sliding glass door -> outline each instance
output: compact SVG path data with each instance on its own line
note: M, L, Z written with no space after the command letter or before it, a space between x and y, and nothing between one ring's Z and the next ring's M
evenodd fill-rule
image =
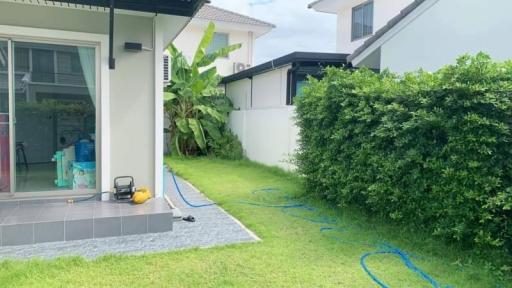
M8 41L0 39L0 194L4 194L12 192L11 189L11 164L10 157L11 153L10 148L10 122L9 112L10 114L9 95L10 88L9 81L10 57Z
M96 60L96 49L92 47L65 45L59 45L50 43L7 40L0 40L0 194L27 192L46 192L51 195L96 192L96 131L97 127L96 90L97 69Z

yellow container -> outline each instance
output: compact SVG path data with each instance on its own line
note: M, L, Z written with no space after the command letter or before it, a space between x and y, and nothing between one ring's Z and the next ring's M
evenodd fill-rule
M147 188L139 188L134 194L132 198L132 202L135 204L142 204L152 198L152 195L149 189Z

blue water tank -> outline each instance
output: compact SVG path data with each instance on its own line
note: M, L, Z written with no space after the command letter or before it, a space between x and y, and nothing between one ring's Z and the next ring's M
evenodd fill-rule
M95 160L95 143L88 140L82 140L75 143L75 153L76 161L79 162L94 162Z

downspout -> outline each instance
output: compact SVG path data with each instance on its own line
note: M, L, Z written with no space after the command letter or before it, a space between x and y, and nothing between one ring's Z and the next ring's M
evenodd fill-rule
M247 34L249 34L249 38L248 53L247 58L249 63L245 63L248 64L252 67L253 63L254 63L253 58L254 60L254 34L252 31Z
M115 70L115 61L113 49L114 43L114 24L115 4L115 0L110 0L110 4L109 9L110 7L109 20L109 69L111 70Z
M253 107L253 78L252 76L249 78L251 82L250 89L250 109L254 108Z

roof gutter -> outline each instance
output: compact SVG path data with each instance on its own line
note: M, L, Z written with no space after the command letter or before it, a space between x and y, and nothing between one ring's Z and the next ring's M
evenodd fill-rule
M255 75L261 74L265 72L277 69L292 63L299 62L333 62L346 63L347 54L329 53L296 52L289 54L284 56L267 62L253 67L243 71L223 78L221 83L228 83L240 80L251 77Z

